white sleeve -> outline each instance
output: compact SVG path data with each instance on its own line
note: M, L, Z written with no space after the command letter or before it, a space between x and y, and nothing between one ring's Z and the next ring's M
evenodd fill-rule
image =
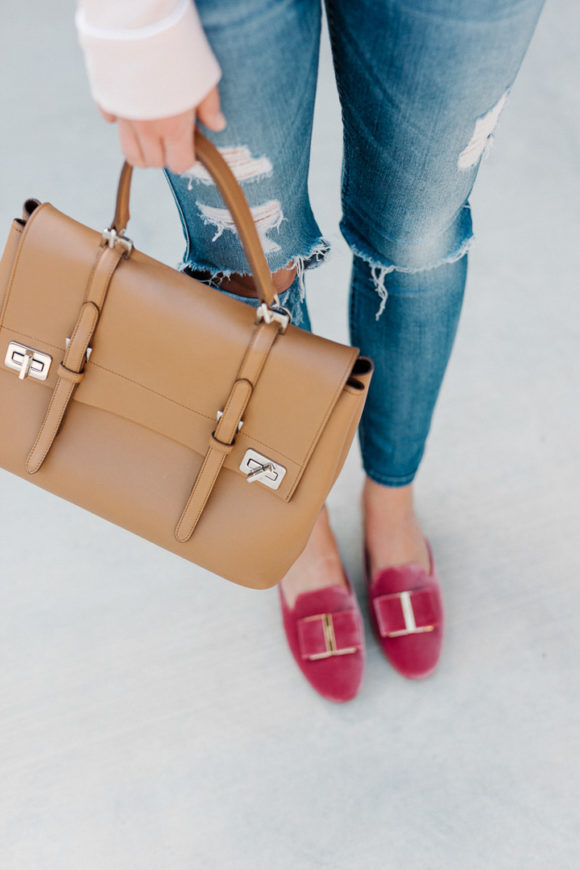
M204 32L193 0L77 0L76 24L79 41L83 50L92 96L103 109L120 117L140 120L155 119L174 115L196 106L220 79L221 71Z

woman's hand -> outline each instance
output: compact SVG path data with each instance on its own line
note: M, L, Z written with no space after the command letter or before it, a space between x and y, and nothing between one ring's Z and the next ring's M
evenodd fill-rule
M180 114L155 120L135 120L117 117L98 107L105 120L111 123L118 122L121 148L126 160L131 164L138 167L162 168L166 167L172 172L180 174L192 167L195 161L193 138L194 125L197 117L211 130L218 131L225 129L226 121L221 111L218 89L216 85L207 95L198 106Z

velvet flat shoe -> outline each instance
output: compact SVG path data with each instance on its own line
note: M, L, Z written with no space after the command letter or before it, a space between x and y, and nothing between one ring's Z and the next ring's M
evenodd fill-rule
M429 573L418 563L414 562L386 567L370 578L368 553L365 548L365 570L370 616L375 634L388 661L400 674L409 679L421 679L433 673L440 657L443 635L443 608L440 585L429 541L425 539L429 556Z
M362 681L365 657L364 636L362 617L350 581L346 578L348 588L338 585L328 586L299 594L293 608L289 607L284 597L281 583L278 587L284 628L289 647L298 666L312 687L325 699L338 703L350 700L356 696Z

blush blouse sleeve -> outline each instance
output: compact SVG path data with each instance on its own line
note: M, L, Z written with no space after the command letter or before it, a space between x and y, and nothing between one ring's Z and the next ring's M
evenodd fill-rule
M204 32L194 3L190 0L77 0L75 20L79 41L83 51L92 96L103 109L120 117L141 120L155 119L178 114L197 105L220 79L221 71Z

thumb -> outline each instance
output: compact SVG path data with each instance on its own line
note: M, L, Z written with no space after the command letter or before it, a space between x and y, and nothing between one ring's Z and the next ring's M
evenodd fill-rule
M218 88L215 85L202 101L198 104L196 112L199 119L205 126L214 131L218 132L224 129L227 123L225 118L220 109L220 100Z

